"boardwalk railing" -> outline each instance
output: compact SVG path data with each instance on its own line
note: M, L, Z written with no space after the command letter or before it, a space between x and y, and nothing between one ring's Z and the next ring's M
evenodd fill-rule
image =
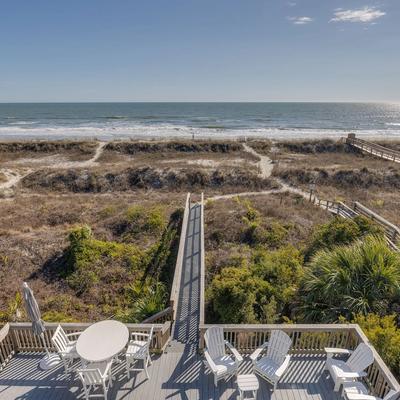
M365 216L372 220L378 224L382 227L387 237L391 242L395 244L400 241L400 228L391 223L379 215L358 202L354 202L354 209L357 213Z
M170 300L170 304L168 307L144 320L142 323L163 323L167 321L171 321L175 320L176 316L176 309L177 301L179 293L183 262L185 242L186 233L188 224L188 220L190 208L190 199L191 195L188 192L186 199L184 213L182 223L179 246L175 268L174 276L173 281L171 288Z
M356 138L355 135L350 134L346 139L346 143L355 147L361 150L382 158L390 160L396 162L400 162L400 152L390 149L380 145Z
M205 300L204 296L205 290L205 255L204 232L204 195L202 192L201 197L201 207L200 230L200 324L204 324L205 320Z
M250 354L262 344L268 341L271 330L280 329L287 333L293 340L291 352L295 354L325 354L324 347L336 347L354 350L359 343L365 343L371 345L359 326L355 324L306 324L298 325L294 324L272 325L220 325L224 330L225 339L229 341L241 353L246 354ZM400 390L399 384L377 352L373 349L374 355L374 363L368 368L367 373L366 382L370 387L374 395L382 397L392 388L396 390ZM204 333L210 327L216 325L203 325L200 326L200 348L204 349Z
M45 352L44 344L41 338L32 333L31 323L7 323L0 331L0 369L2 369L14 355L19 352ZM154 333L151 348L152 352L162 352L165 348L168 342L170 335L170 330L171 322L167 321L163 324L154 324ZM44 336L45 343L50 350L55 351L51 339L59 323L45 323L46 329ZM67 333L82 331L92 324L89 323L60 323ZM150 331L152 324L125 324L128 328L129 332L138 332L147 333Z
M397 251L400 251L398 245L400 242L400 228L390 222L365 206L358 202L354 202L353 209L342 202L338 202L334 201L317 199L318 198L310 196L310 201L314 204L327 210L337 215L339 215L345 218L353 218L359 215L362 215L368 218L380 226L383 230L388 243L391 248Z
M172 309L172 319L175 320L176 318L177 307L180 288L180 283L181 279L184 256L186 234L188 227L191 196L189 192L187 195L182 223L181 233L174 275L173 281L171 289L170 300L170 306Z

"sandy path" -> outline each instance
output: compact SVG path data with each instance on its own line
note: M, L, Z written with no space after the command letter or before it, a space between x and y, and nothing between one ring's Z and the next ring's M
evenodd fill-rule
M100 142L92 158L88 160L82 161L77 161L57 162L46 168L72 168L89 167L95 165L102 154L107 142ZM33 171L31 169L27 171L23 174L15 170L8 169L0 170L0 172L4 174L8 181L0 183L0 190L5 190L13 188L26 176Z
M69 161L59 162L54 164L49 167L51 168L77 168L94 166L95 165L102 154L107 143L108 142L99 142L99 144L92 158L89 159L84 161Z
M249 192L233 193L225 195L219 195L208 197L207 200L218 200L229 199L237 197L257 196L262 195L267 195L288 192L298 195L309 201L310 197L310 193L298 188L289 185L281 179L275 177L274 179L279 183L281 189L273 189L264 191L254 192ZM252 148L245 144L243 144L244 150L259 158L261 160L257 163L260 171L259 176L263 178L267 178L271 176L273 168L272 160L268 156L262 155L258 153ZM319 207L326 209L326 207L322 205ZM317 197L315 201L318 201Z
M271 176L273 168L273 164L272 161L268 156L259 154L252 148L246 144L243 144L244 150L249 153L259 158L261 160L257 163L260 170L260 176L263 178L267 178Z
M7 181L2 183L0 183L0 189L9 189L16 185L22 178L22 176L19 172L10 170L9 169L5 169L0 171L6 177Z

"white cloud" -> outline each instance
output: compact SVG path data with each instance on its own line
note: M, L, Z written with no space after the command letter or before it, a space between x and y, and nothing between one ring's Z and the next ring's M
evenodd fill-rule
M286 4L290 7L294 7L298 4L296 2L290 1Z
M313 18L305 16L297 16L295 17L288 17L288 20L292 22L293 24L298 25L304 25L313 22L314 20Z
M366 6L366 7L360 9L348 10L340 9L336 9L334 14L334 18L331 19L330 22L356 22L369 23L377 19L386 15L386 12L380 10L375 7L370 7Z

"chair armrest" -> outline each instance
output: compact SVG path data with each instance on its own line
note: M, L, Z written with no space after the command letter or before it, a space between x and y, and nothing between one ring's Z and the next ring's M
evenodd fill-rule
M345 372L341 371L340 373L339 370L337 374L339 378L351 379L360 378L367 376L367 373L363 371L361 372Z
M82 331L78 331L80 332L75 332L67 334L66 335L68 338L77 336L81 335Z
M335 354L344 354L349 355L353 353L353 351L351 350L346 349L342 348L336 348L326 347L324 349L327 355L327 358L333 358L331 357Z
M276 376L281 377L283 375L287 368L288 368L291 356L287 354L282 364L275 373Z
M232 353L238 363L242 362L243 360L243 358L232 344L227 341L225 341L225 344L229 349Z
M256 349L250 356L250 358L252 361L254 363L264 350L269 344L269 342L265 342L265 343Z
M216 366L216 365L209 354L207 350L205 350L204 353L206 360L209 366L213 373L215 373L217 369Z
M350 400L380 400L379 398L371 395L360 394L354 393L346 393L347 399Z

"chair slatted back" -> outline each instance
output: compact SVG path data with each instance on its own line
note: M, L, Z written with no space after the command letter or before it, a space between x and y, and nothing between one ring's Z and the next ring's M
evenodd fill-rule
M400 396L400 392L392 389L387 394L383 399L384 400L398 400Z
M96 385L102 384L102 377L100 372L98 368L94 369L88 369L81 369L77 372L81 380L83 385L87 386Z
M208 352L213 360L217 358L225 355L225 342L223 334L223 327L209 327L206 332L204 336L205 341Z
M280 330L272 330L269 340L267 349L266 356L274 361L280 365L284 360L290 349L292 342L291 338L284 332Z
M150 349L153 335L154 327L154 325L151 326L151 327L147 341L147 348Z
M65 332L62 328L59 324L52 338L52 341L58 352L62 353L66 351L67 347L70 343L70 342Z
M348 358L347 364L353 372L359 372L363 371L374 362L374 358L373 353L371 349L368 345L364 343L360 343L349 359Z

